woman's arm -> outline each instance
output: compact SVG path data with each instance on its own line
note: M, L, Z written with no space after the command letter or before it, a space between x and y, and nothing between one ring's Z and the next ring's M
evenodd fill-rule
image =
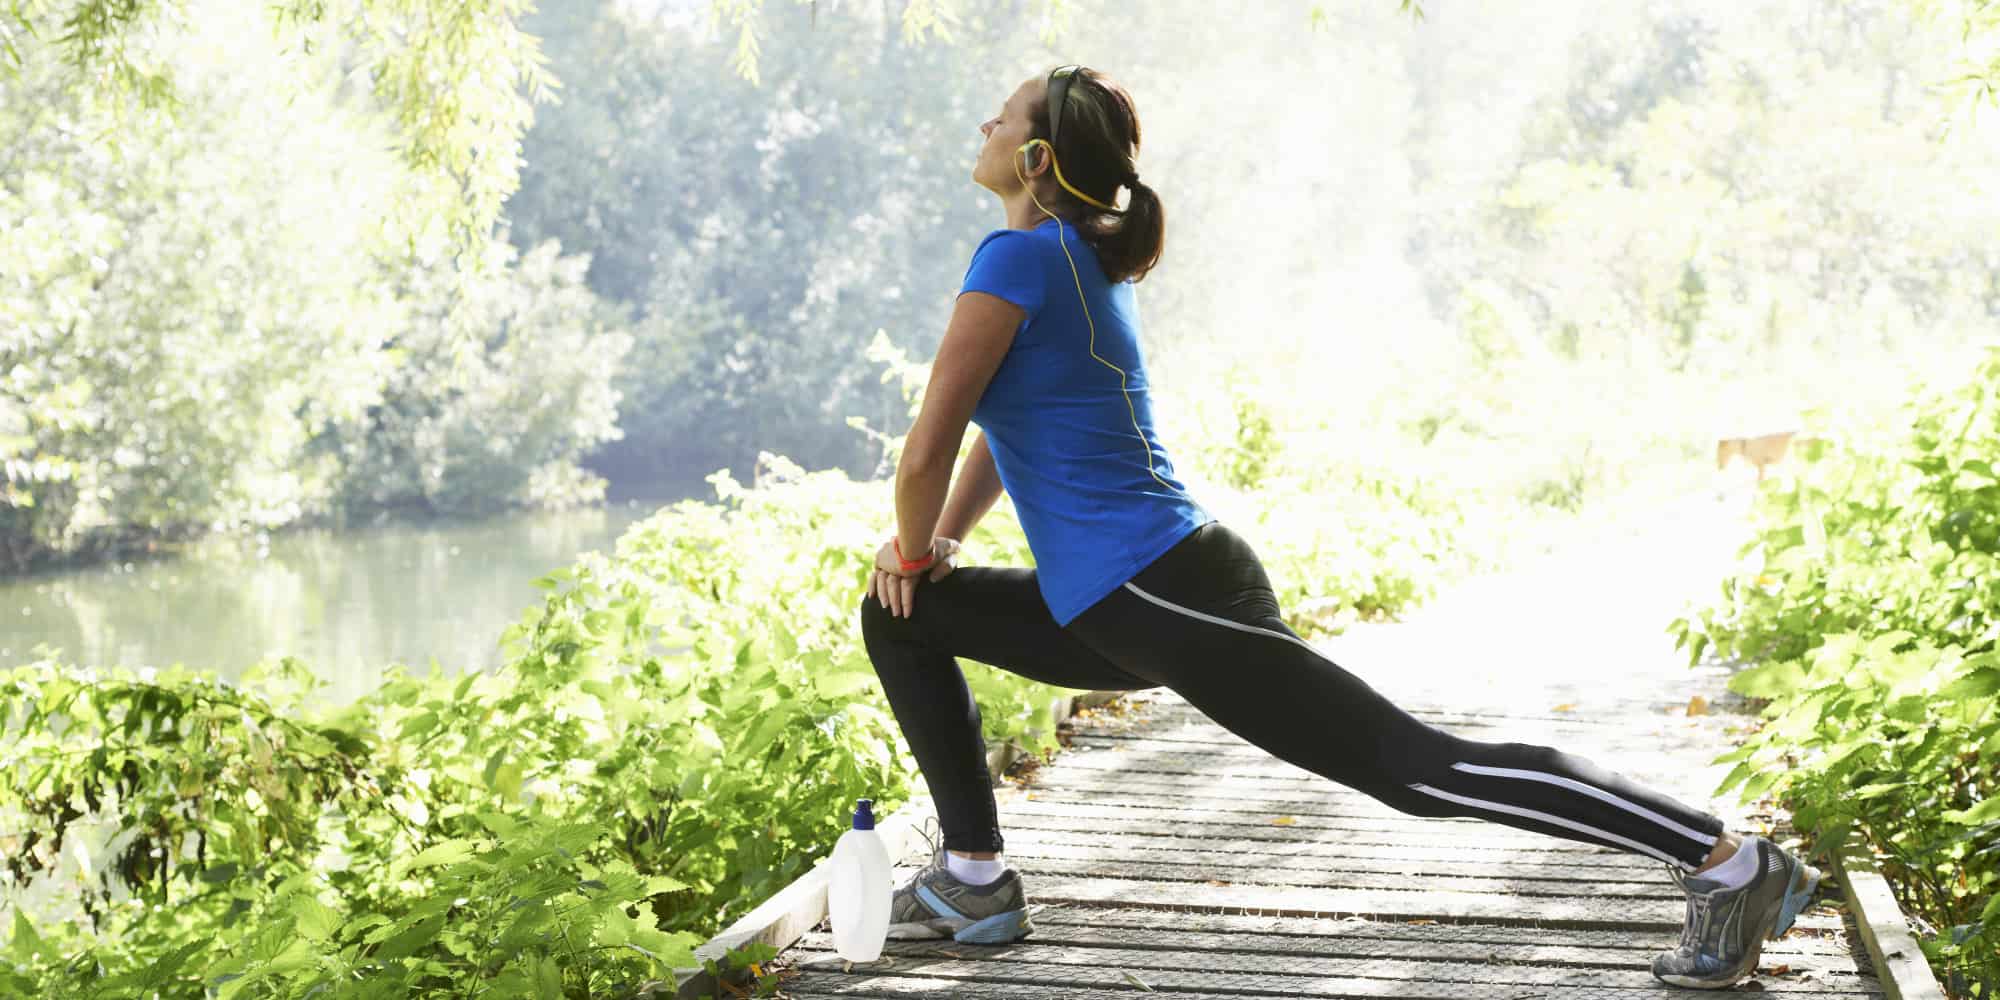
M939 520L935 535L963 541L981 519L997 501L1004 491L983 430L979 435L962 465Z
M944 517L952 471L978 401L1010 348L1015 332L1026 314L1021 306L982 291L961 293L933 364L922 404L899 457L896 479L897 550L907 559L920 559L930 548ZM993 501L988 496L963 522L952 520L954 527L968 527ZM893 551L887 557L878 553L877 565L893 572Z

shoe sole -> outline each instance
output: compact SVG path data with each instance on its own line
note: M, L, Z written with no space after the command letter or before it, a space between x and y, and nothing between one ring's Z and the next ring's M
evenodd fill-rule
M975 921L943 917L924 922L893 924L887 931L888 940L934 940L948 937L963 943L986 944L1006 944L1022 939L1034 931L1025 910L1014 910Z
M1697 989L1727 989L1754 972L1760 959L1764 939L1781 939L1792 927L1796 918L1809 902L1821 878L1821 871L1801 861L1794 870L1773 920L1771 933L1752 942L1742 963L1723 977L1704 979L1674 975L1658 975L1659 979L1674 986Z
M974 922L953 934L955 940L964 943L987 944L1004 944L1019 940L1032 933L1033 928L1024 909L1006 912Z

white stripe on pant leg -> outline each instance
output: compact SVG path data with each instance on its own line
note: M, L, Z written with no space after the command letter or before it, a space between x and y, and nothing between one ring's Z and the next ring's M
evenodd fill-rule
M1184 615L1240 631L1282 639L1293 643L1323 659L1328 659L1324 653L1300 639L1290 634L1248 625L1195 611L1154 596L1128 582L1123 586L1138 596L1156 605L1175 611Z
M1687 870L1694 867L1648 845L1570 819L1502 803L1490 802L1457 795L1419 783L1407 786L1432 796L1459 804L1537 820L1570 829L1627 846L1634 850Z
M1540 820L1624 845L1670 864L1690 870L1694 867L1645 844L1565 818L1508 805L1467 798L1419 784L1413 784L1409 787L1433 796L1457 803ZM1243 632L1283 639L1296 645L1331 663L1324 653L1290 634L1248 625L1195 611L1154 596L1129 582L1124 585L1126 589L1149 602L1194 618Z
M1486 766L1461 762L1453 764L1453 769L1467 773L1535 781L1559 786L1587 795L1652 821L1691 839L1705 848L1713 848L1719 838L1701 833L1643 806L1613 795L1598 787L1563 776L1534 771Z

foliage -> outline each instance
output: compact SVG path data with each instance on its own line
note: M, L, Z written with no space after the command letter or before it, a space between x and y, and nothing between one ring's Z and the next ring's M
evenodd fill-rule
M1440 305L1471 295L1485 308L1467 328L1479 349L1503 326L1508 340L1568 359L1618 359L1631 368L1705 372L1740 371L1773 360L1892 345L1903 351L1978 327L1997 301L1982 262L1999 250L2000 217L1981 180L1991 157L1975 143L1936 143L1936 97L1902 80L1937 58L1931 37L1864 7L1751 7L1724 13L1658 9L1633 26L1608 24L1581 39L1569 84L1542 98L1524 128L1523 153L1470 217L1452 207L1427 223L1442 260L1426 277ZM1475 229L1476 238L1450 238L1460 225Z
M593 554L542 581L548 600L508 632L509 664L495 675L400 677L341 710L301 710L308 671L292 660L234 690L179 671L148 678L88 675L46 660L10 673L6 792L0 794L0 824L13 833L9 887L18 989L78 996L109 995L141 981L176 987L203 981L227 996L298 996L322 984L335 995L445 995L474 982L520 991L606 989L689 964L690 931L713 931L826 854L853 799L871 795L889 809L907 797L911 772L853 623L885 489L771 460L771 483L749 490L718 474L719 504L685 502L632 529L612 559ZM1049 690L988 668L970 668L991 737L1050 747ZM987 544L1008 555L1024 548L1015 528Z
M405 297L420 304L406 326L384 348L392 365L379 403L340 437L344 505L352 510L412 505L432 513L482 514L504 506L557 507L602 499L604 482L575 466L576 457L617 436L617 392L610 386L632 344L618 310L594 296L582 282L586 259L560 256L551 240L520 256L505 242L491 245L488 265L459 281L442 274L411 273Z
M515 503L559 504L589 497L597 487L577 469L578 457L616 433L611 381L629 341L622 322L580 285L583 260L558 258L553 247L490 247L476 275L448 260L424 264L392 251L377 220L393 217L413 178L390 157L373 151L388 138L372 116L350 110L333 85L314 87L286 78L292 64L256 38L257 29L205 6L168 45L180 97L178 118L119 121L95 98L67 87L48 47L30 48L0 94L0 339L0 570L100 548L211 531L265 530L342 509L420 504L442 512L472 512Z
M1796 479L1768 481L1759 499L1760 527L1740 574L1724 582L1721 602L1673 625L1678 640L1698 659L1706 652L1754 664L1731 678L1732 689L1767 702L1764 726L1742 747L1718 760L1737 762L1723 788L1740 787L1746 801L1766 793L1784 797L1822 853L1842 851L1853 841L1880 857L1906 908L1946 932L1923 945L1959 997L1991 997L2000 985L2000 725L2000 565L2000 481L1991 464L2000 444L2000 349L1989 349L1968 380L1911 401L1897 435L1844 434L1810 448Z
M959 29L960 46L921 44L899 37L893 20L821 16L816 24L790 3L761 29L770 35L759 87L732 76L726 49L689 29L605 1L549 6L528 21L572 83L526 137L527 171L508 211L514 239L524 246L549 238L590 257L589 285L601 296L633 308L638 346L619 377L625 435L592 457L591 468L628 487L699 490L699 476L722 466L747 479L758 451L769 450L864 476L878 458L873 448L842 426L849 415L885 425L901 401L874 378L863 351L876 330L887 329L921 353L936 347L957 282L978 238L995 225L990 206L967 197L966 171L994 80L1011 71L1003 45L1009 24L993 12L975 12Z
M448 227L461 251L477 252L518 182L520 138L532 120L532 103L558 84L545 70L536 40L516 24L530 0L482 0L450 3L433 0L287 0L271 7L289 78L278 82L281 92L322 78L323 64L314 50L335 50L370 88L374 101L394 118L399 158L422 180L392 217L405 223L409 247L434 240ZM53 47L68 69L56 81L67 94L85 90L113 105L122 120L135 102L141 110L178 115L186 109L184 68L173 59L178 23L187 20L186 0L17 0L0 11L0 64L16 75L37 58L36 48Z

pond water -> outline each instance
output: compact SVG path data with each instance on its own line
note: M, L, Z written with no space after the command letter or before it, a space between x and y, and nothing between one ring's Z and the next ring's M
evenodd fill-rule
M390 522L370 527L287 531L265 538L200 541L174 556L0 578L0 667L30 661L41 643L57 648L56 659L74 664L208 668L231 680L260 659L288 655L304 660L329 682L323 697L344 702L367 692L392 661L422 672L434 660L448 670L497 666L501 631L541 601L534 579L571 564L582 551L610 551L625 528L661 508L662 502L627 501L598 509L512 514L474 521Z

